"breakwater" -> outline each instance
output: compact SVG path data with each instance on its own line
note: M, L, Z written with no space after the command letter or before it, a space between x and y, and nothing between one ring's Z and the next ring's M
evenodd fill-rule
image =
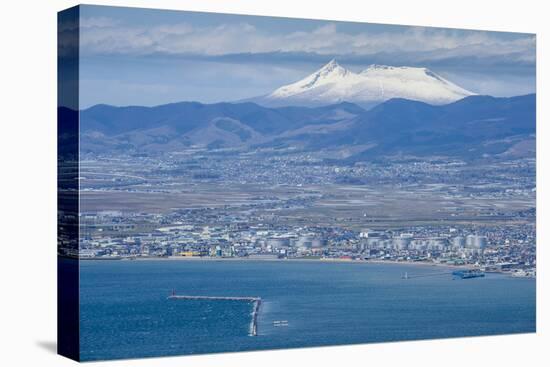
M253 310L251 316L250 330L249 333L252 336L257 336L258 330L257 321L261 303L261 297L248 297L226 296L208 296L186 295L178 295L174 292L167 298L174 300L202 300L225 301L238 301L253 302Z

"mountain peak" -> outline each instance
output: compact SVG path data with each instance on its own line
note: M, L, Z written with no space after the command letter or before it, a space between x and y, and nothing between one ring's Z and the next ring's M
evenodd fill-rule
M396 67L386 65L372 64L366 68L366 69L361 72L364 73L370 70L370 71L375 70L392 70Z
M332 59L319 70L320 71L332 71L337 68L340 67L341 67L337 61L335 60L337 59Z
M332 59L326 64L325 65L323 68L339 66L339 65L336 59L334 58Z
M339 65L335 59L333 59L316 71L300 81L279 88L269 95L269 98L283 98L314 88L323 87L321 86L331 85L335 86L339 84L346 83L346 79L350 79L350 77L357 77L357 75ZM341 102L337 100L334 102Z
M376 72L385 73L405 73L403 72L417 73L421 74L422 73L428 72L432 73L430 70L424 67L400 66L391 66L387 65L371 64L359 74L367 74Z
M313 73L297 82L280 87L264 98L267 105L313 105L332 104L346 101L366 106L380 103L393 98L401 98L424 102L430 104L443 104L450 103L474 94L469 91L458 86L424 67L393 66L372 64L360 73L355 73L344 68L333 59Z
M338 62L334 59L332 59L314 74L318 74L319 76L326 77L330 75L343 76L344 76L350 73L350 71L349 71L338 64Z

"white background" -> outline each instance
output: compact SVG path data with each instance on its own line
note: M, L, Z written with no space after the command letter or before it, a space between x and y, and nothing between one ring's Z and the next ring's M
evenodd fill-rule
M67 366L75 363L55 354L56 322L56 12L78 3L73 1L47 0L34 2L24 1L2 1L0 16L0 89L1 95L0 116L1 197L0 204L0 366ZM348 365L465 366L540 366L548 363L550 355L548 280L548 251L544 248L549 238L548 193L549 127L548 103L549 99L549 28L543 1L397 0L374 1L340 0L323 3L319 1L253 0L159 1L95 1L96 4L132 6L310 18L527 32L537 33L538 70L537 105L538 200L537 205L538 225L537 334L349 346L164 358L110 362L102 362L103 366L260 366L299 365L312 364L320 366Z

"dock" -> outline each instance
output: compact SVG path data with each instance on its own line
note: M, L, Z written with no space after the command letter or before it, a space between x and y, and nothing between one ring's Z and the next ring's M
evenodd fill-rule
M227 296L210 296L188 295L178 295L173 291L171 295L166 298L173 300L201 300L224 301L236 301L253 302L253 310L251 315L251 319L249 331L249 335L253 336L257 336L258 332L258 316L260 308L261 302L261 297L249 297Z

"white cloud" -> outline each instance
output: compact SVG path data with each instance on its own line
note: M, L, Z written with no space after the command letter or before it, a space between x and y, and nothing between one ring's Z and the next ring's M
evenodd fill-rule
M92 28L100 28L113 27L118 25L121 23L117 20L112 18L106 17L82 17L79 24L81 29Z
M386 32L373 34L368 32L352 33L342 32L335 23L327 23L310 31L297 31L285 33L271 34L246 23L221 24L209 27L199 27L186 23L152 26L125 26L113 19L101 17L82 19L81 50L84 54L133 54L140 55L156 53L174 54L194 54L212 56L241 53L286 52L311 52L323 55L345 54L366 55L382 52L393 53L424 53L424 57L429 57L434 59L450 57L511 57L514 61L535 62L535 38L532 34L510 39L495 32L473 31L464 31L416 27L403 27L403 32Z

